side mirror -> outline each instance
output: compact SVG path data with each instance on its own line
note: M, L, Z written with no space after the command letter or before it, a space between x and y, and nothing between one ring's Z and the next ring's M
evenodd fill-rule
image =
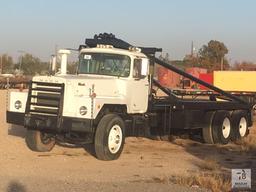
M148 74L148 68L149 64L148 66L149 62L148 59L144 58L142 59L135 59L134 62L133 77L137 80L139 80L145 78Z
M141 64L141 69L140 73L141 77L142 78L148 75L149 60L145 58L143 58Z

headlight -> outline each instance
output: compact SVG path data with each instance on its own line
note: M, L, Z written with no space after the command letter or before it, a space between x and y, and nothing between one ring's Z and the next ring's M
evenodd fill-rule
M18 101L15 101L14 107L18 110L19 109L22 107L22 104L20 100L16 100Z
M81 106L79 110L80 114L82 115L86 115L87 113L87 107L83 106Z

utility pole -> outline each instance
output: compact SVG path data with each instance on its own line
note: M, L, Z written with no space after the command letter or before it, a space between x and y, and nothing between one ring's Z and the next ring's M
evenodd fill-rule
M3 62L2 64L3 61L2 56L1 54L1 58L0 62L1 60L1 65L0 74L2 74L3 70Z
M18 50L19 53L21 53L20 57L19 66L19 74L21 74L21 67L23 58L23 54L26 53L26 52L22 50Z
M19 72L21 75L21 71L22 59L22 55L20 57L19 68Z
M224 67L224 57L222 55L221 60L221 71L223 71Z
M194 44L192 40L191 47L191 55L193 58L194 52Z

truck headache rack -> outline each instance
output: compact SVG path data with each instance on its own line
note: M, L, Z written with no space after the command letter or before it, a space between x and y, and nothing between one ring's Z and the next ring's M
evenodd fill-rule
M130 44L120 39L117 39L111 32L110 34L106 33L100 33L99 35L95 35L93 39L86 39L85 42L86 46L89 47L97 47L98 44L107 45L112 45L113 47L122 49L129 50L130 47L135 47ZM137 47L140 48L142 53L147 54L153 55L157 52L161 52L162 50L161 48L145 47ZM80 47L82 47L81 45Z
M28 97L26 107L25 114L40 114L53 116L57 116L57 117L61 116L62 112L63 99L64 89L64 84L57 83L39 82L31 81L29 88Z

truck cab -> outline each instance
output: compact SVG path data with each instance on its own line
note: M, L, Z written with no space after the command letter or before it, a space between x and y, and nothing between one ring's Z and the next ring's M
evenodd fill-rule
M96 48L84 49L81 50L79 58L78 77L84 78L84 83L91 87L94 85L94 92L97 96L95 99L95 104L102 106L105 104L122 105L126 107L128 114L141 113L146 113L148 105L149 85L148 71L149 67L149 61L147 57L136 49L128 51L114 48L111 46L105 46L103 45ZM94 119L96 116L100 109L95 112Z

